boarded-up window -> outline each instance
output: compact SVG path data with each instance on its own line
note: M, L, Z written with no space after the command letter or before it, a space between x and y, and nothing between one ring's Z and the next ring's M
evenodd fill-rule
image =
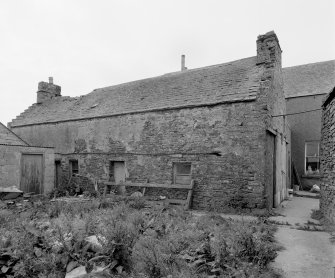
M72 175L79 174L79 169L78 160L71 160L69 161L70 171L70 175Z
M177 184L190 184L191 180L191 163L181 162L183 163L174 163L174 183Z

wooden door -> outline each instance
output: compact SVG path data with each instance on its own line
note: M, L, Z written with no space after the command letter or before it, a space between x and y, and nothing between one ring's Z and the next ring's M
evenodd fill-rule
M267 204L269 209L273 208L275 204L276 182L276 160L275 135L269 132L267 132L266 139L267 137L266 144L266 157L265 176L266 186Z
M116 184L118 184L125 181L125 166L124 162L114 162L114 176Z
M21 176L20 189L24 192L33 192L36 194L43 194L43 154L22 154L21 163Z

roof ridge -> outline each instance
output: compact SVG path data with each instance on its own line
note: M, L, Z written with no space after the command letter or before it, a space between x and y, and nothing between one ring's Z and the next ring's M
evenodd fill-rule
M301 67L309 65L313 65L327 63L334 62L335 64L335 59L331 59L333 60L329 60L317 62L310 63L298 65L286 67L283 68L283 70L293 68Z

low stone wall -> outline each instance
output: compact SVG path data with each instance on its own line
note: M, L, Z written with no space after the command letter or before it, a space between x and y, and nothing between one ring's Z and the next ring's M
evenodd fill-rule
M335 223L335 186L321 184L320 203L320 210L322 211L323 215L325 218L333 223Z

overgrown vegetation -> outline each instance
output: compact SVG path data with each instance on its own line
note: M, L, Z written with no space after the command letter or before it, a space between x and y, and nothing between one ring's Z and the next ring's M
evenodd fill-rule
M96 199L86 202L55 202L36 200L30 204L26 203L19 208L0 210L0 267L0 277L22 278L27 277L52 278L65 277L66 273L80 266L85 266L86 271L98 275L86 277L156 277L184 278L219 277L274 277L267 268L268 263L276 257L278 247L274 240L275 226L267 223L262 219L250 222L240 222L223 218L215 213L196 218L189 213L179 209L161 208L145 209L141 198L131 198L119 197L118 199L101 202Z
M328 221L327 220L327 219L323 217L321 210L312 210L311 217L312 219L320 221L320 222L323 227L322 231L323 230L329 233L330 235L330 242L333 244L335 244L335 224Z

